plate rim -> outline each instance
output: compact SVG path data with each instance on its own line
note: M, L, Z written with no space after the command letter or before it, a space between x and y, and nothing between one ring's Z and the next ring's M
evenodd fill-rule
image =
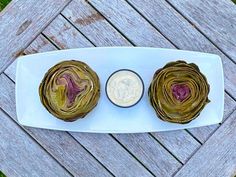
M224 73L223 62L220 56L215 54L202 52L198 51L183 50L173 49L164 48L148 47L137 47L117 46L113 46L109 47L94 47L78 48L61 50L57 50L40 53L31 54L18 57L16 62L17 62L16 70L15 89L16 109L16 113L18 122L22 125L30 127L41 128L54 130L65 131L81 132L102 133L108 133L112 132L113 133L131 133L152 132L159 132L155 130L145 131L133 131L127 132L123 130L119 130L116 132L115 128L113 131L109 130L108 131L104 130L91 130L91 129L87 131L75 130L67 130L63 128L45 128L40 126L36 127L36 126L25 125L23 121L19 118L20 113L19 112L19 106L17 106L19 103L19 94L17 94L19 89L19 83L18 83L20 75L20 66L23 61L22 58L28 58L36 55L40 56L41 55L54 54L58 54L57 55L63 52L68 52L72 51L85 50L113 49L138 49L157 50L178 52L187 52L194 53L212 55L210 56L216 57L217 61L219 64L221 72L220 74L222 79L222 84L223 96L222 94L223 99L223 103L219 103L222 105L221 108L221 114L219 117L221 118L219 123L222 122L224 113L224 101L225 97L224 88L225 87L224 80ZM176 130L185 129L180 127L175 129ZM163 130L166 131L172 131L170 130ZM194 126L197 127L202 127L200 126ZM218 123L214 123L212 124L216 124ZM195 127L190 127L193 128Z

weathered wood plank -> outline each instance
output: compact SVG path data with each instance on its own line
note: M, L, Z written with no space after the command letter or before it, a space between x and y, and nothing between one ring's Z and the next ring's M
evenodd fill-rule
M202 143L204 143L209 137L220 125L218 124L210 126L196 128L190 129L189 130L190 133L195 137ZM224 112L223 123L228 117L236 108L236 103L229 95L225 93Z
M25 55L26 54L32 54L41 52L52 51L58 49L55 46L51 45L51 43L41 34L24 50Z
M121 34L110 25L100 13L95 10L87 3L83 0L78 0L76 1L72 1L62 12L62 14L76 26L94 45L99 46L120 46L131 45ZM114 38L120 40L113 40ZM80 9L79 11L76 9Z
M42 146L56 159L72 174L76 176L111 176L91 155L86 152L86 150L67 133L65 132L45 130L46 129L37 129L33 128L23 127L26 132L27 132ZM16 115L15 104L15 86L13 82L3 74L0 77L0 82L5 84L0 84L0 107L5 111L11 116L13 120L17 121ZM83 163L77 163L81 161Z
M220 125L218 124L213 124L215 125L207 126L200 127L189 129L188 128L189 133L197 139L203 144L214 132L217 128L219 128Z
M133 161L133 157L123 148L117 142L112 139L110 135L106 134L83 133L77 133L71 132L72 135L88 150L100 161L116 176L153 176L147 171L143 170L141 170L145 168L139 164L138 161ZM133 163L130 163L131 160Z
M157 28L179 48L187 50L193 50L205 52L214 53L220 55L223 60L223 65L225 69L225 87L228 92L232 95L236 96L236 87L233 85L236 85L236 80L234 79L236 76L235 64L221 52L210 42L195 28L185 19L177 12L164 0L160 1L150 0L152 1L146 0L127 0L131 4ZM210 126L212 127L200 128L190 130L191 133L202 142L208 138L211 134L218 126ZM230 112L228 109L227 104L231 104L227 98L226 103L225 112Z
M177 46L182 49L197 50L204 51L206 47L209 48L209 42L202 36L199 33L191 24L180 15L164 0L157 1L155 0L128 0L129 3L137 10L147 19L164 35L169 39ZM195 38L200 36L200 39Z
M140 159L145 166L149 169L157 176L172 176L171 174L175 173L175 172L179 169L175 167L180 167L180 164L176 162L178 161L173 160L173 157L165 150L163 148L159 143L154 142L152 137L148 134L141 133L137 134L114 134L113 136L121 143L133 154L137 157L136 158ZM173 161L173 163L167 163L165 162ZM176 143L175 141L174 144Z
M0 39L1 43L0 48L0 73L17 57L46 26L71 0L60 0L56 1L50 0L45 1L43 0L35 1L33 4L31 0L19 0L17 1L13 1L8 5L6 10L3 11L0 15Z
M43 32L44 36L45 35L53 42L62 49L69 48L91 47L93 46L86 38L82 36L82 34L77 31L67 20L60 15L56 17L52 22ZM67 39L69 38L70 40Z
M65 132L40 129L31 128L27 128L32 134L35 137L37 137L37 141L41 143L40 144L46 148L46 150L53 154L60 163L66 167L74 176L92 176L107 177L114 176L110 173L87 152L78 142L71 137L71 135Z
M169 48L173 48L173 45L168 41L157 31L141 16L130 6L123 0L113 0L112 3L110 1L104 0L89 0L91 1L87 1L90 3L115 26L117 27L122 34L129 38L130 41L136 45L143 46L164 47ZM84 0L79 0L76 2L80 3Z
M229 177L235 175L236 163L236 153L235 149L236 145L236 120L235 122L236 114L236 110L234 112L209 139L200 149L185 165L174 177L200 177L198 176L205 177L213 176L218 177L220 176L225 177Z
M185 163L191 156L200 146L200 144L196 141L192 141L192 137L186 131L182 131L178 130L178 131L157 132L151 134L161 143L171 152L183 163Z
M1 120L0 129L0 140L1 138L0 145L0 169L8 176L62 176L60 177L68 176L72 176L63 168L46 152L35 142L18 126L5 114L0 110L0 122Z
M24 51L25 54L31 54L39 52L56 50L56 47L52 45L51 44L44 36L40 34ZM15 80L16 64L17 64L16 59L4 72L13 80Z
M187 18L213 42L218 47L227 54L236 62L236 23L236 10L235 5L232 1L228 0L224 1L213 0L207 1L201 0L197 1L191 0L185 0L179 1L167 0L176 8Z

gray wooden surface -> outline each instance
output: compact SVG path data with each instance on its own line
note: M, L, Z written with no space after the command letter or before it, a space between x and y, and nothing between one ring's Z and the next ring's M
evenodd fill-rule
M229 0L190 1L158 0L68 0L50 1L14 0L0 15L0 114L0 162L0 170L9 176L187 176L233 176L236 172L236 139L235 122L236 114L236 34L236 6ZM54 50L73 48L92 47L97 46L146 46L170 48L199 51L213 53L220 55L223 61L225 81L225 97L224 120L221 124L185 130L164 132L133 134L98 134L65 132L23 127L17 121L15 103L15 76L16 62L12 62L17 56Z
M20 55L23 51L30 43L47 25L54 17L58 15L63 8L71 1L69 0L59 0L55 1L51 0L40 0L36 1L32 0L13 0L0 14L0 39L1 43L0 48L0 72L2 72L14 59Z

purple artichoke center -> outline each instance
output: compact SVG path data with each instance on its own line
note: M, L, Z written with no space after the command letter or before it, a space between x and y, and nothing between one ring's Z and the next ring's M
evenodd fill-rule
M188 86L185 84L173 84L172 87L172 91L173 95L177 100L181 102L186 99L189 95L190 94L190 90Z
M63 78L65 78L67 82L67 96L70 103L72 103L75 99L78 94L85 89L82 89L77 85L76 84L72 78L69 74L65 74L64 73Z

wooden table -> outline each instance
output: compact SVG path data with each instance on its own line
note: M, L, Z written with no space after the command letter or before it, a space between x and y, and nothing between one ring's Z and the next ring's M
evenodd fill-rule
M102 0L14 0L0 13L0 147L0 170L9 176L122 176L171 176L200 177L204 176L231 177L236 174L236 65L236 6L229 0ZM225 80L225 97L224 120L221 124L198 128L176 131L156 133L126 134L96 134L65 132L23 127L17 123L15 104L15 58L20 55L71 48L93 47L96 46L145 46L181 49L214 53L220 55L223 61Z

